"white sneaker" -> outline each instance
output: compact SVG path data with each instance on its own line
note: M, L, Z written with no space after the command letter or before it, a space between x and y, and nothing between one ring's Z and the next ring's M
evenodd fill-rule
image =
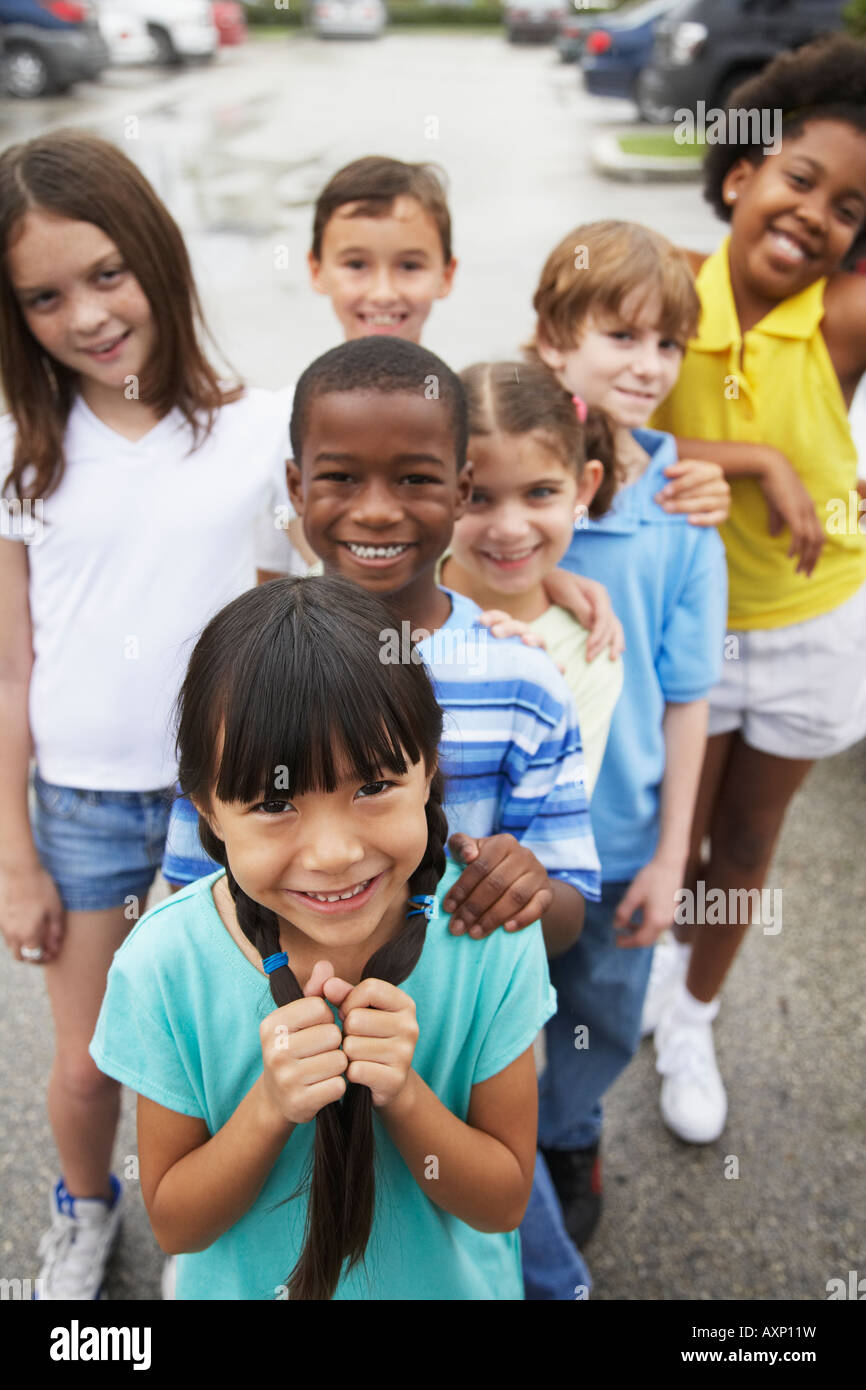
M661 1114L666 1125L684 1141L695 1144L713 1143L723 1133L727 1116L727 1095L716 1063L711 1019L703 1022L685 1020L674 1005L660 1020L655 1032L655 1044L657 1052L657 1070L663 1077L660 1100Z
M670 933L665 932L655 946L641 1020L641 1039L653 1034L662 1015L673 1001L678 985L685 980L690 956L690 948L683 949Z
M105 1200L74 1198L67 1191L61 1178L52 1189L50 1199L51 1228L40 1238L38 1250L43 1262L36 1284L38 1299L42 1301L67 1300L96 1300L101 1298L104 1269L121 1224L124 1195L120 1181L112 1175L111 1182L115 1198L111 1207Z

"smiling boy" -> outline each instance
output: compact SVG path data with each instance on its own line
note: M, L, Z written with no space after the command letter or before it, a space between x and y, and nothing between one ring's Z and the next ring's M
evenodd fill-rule
M315 208L312 244L308 259L313 289L329 297L347 341L371 335L397 336L417 343L435 300L449 296L457 264L452 252L450 215L442 184L433 165L406 163L379 155L359 159L339 170L320 193Z
M483 681L467 661L435 651L434 637L477 629L479 609L467 599L438 586L435 569L469 496L472 470L464 465L468 422L460 379L439 359L416 344L372 339L346 344L320 357L302 374L296 389L291 427L294 460L287 466L290 494L310 546L323 561L325 573L338 573L383 598L394 612L396 632L405 622L432 635L419 644L447 718L441 749L448 785L445 808L452 826L462 833L468 867L448 896L446 910L460 910L452 928L480 936L501 925L516 930L541 916L549 954L564 951L580 932L585 898L598 899L598 862L589 821L579 731L565 682L544 654L512 640L487 641Z

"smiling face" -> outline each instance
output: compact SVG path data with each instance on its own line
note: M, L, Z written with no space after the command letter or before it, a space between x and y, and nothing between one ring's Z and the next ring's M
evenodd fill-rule
M358 391L330 392L311 399L304 435L301 466L288 465L289 488L294 507L302 518L305 537L330 574L339 573L370 592L401 599L403 608L416 611L437 592L434 567L450 542L455 519L461 514L471 485L466 468L458 475L453 425L447 401L428 399L420 391L391 393Z
M109 237L97 226L34 209L23 218L18 236L10 245L7 258L10 277L28 328L47 353L95 389L123 390L130 375L141 377L156 346L156 332L150 306L136 278Z
M723 197L732 209L731 275L755 301L771 304L798 293L817 280L836 271L866 220L866 135L843 122L831 120L810 120L798 133L784 138L780 154L766 157L758 166L742 159L729 172L723 183Z
M365 957L394 934L404 920L408 882L424 855L429 837L425 809L432 779L423 762L409 763L405 774L381 768L382 781L367 784L349 770L344 760L335 792L310 790L289 800L287 793L271 792L255 803L222 802L214 795L207 817L214 832L224 841L233 876L247 896L273 911L287 924L283 936L290 957L311 955L337 962L351 958L355 951Z
M668 337L660 330L661 304L658 295L647 296L635 289L625 298L617 311L598 309L592 312L580 326L578 344L572 348L559 349L539 341L538 354L555 373L563 386L583 399L588 406L602 408L623 429L634 429L644 425L652 413L673 387L679 373L685 344L682 340Z
M308 256L313 288L330 297L347 341L372 335L390 335L417 342L434 301L449 295L457 260L444 261L440 235L432 215L413 197L404 194L395 199L390 211L383 217L352 216L356 202L339 207L326 224L322 238L321 257Z
M455 527L451 550L460 567L478 577L489 591L503 595L522 594L535 588L560 561L573 539L575 521L589 503L598 485L600 464L587 468L581 487L574 469L568 467L551 445L532 433L517 435L500 432L470 438L473 486L467 509Z

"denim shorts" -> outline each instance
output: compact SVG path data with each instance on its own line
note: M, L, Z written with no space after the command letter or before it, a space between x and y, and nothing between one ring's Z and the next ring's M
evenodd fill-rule
M33 777L32 826L35 844L43 867L55 881L64 909L72 911L95 911L123 905L128 895L137 897L140 911L161 862L174 788L143 792L97 791L60 786L46 782L36 770Z

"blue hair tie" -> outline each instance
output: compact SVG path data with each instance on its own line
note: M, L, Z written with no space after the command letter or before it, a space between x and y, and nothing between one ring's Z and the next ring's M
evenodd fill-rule
M288 965L288 956L286 952L279 952L262 959L263 970L269 975L279 968Z
M417 895L409 898L410 908L406 915L407 919L419 913L423 913L428 923L437 912L434 895Z

